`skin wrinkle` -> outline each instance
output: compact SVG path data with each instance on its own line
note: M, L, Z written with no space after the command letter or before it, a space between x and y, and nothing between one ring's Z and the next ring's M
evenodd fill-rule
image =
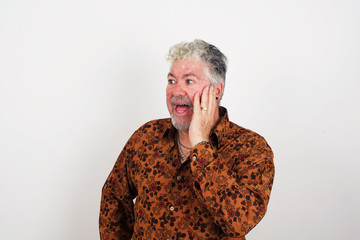
M185 131L189 129L193 113L193 108L184 116L180 117L176 115L176 112L171 103L171 99L174 97L178 97L182 98L189 99L192 107L194 103L194 98L196 93L202 93L205 87L210 85L210 81L204 71L206 64L199 59L190 57L182 61L176 60L173 64L168 75L168 80L169 82L166 91L167 104L168 110L172 119L175 123L174 125L175 127L179 126L179 130ZM193 83L188 85L187 80L191 80Z
M207 68L204 70L209 77L213 85L217 84L221 82L225 87L225 77L227 69L227 59L225 55L218 50L214 45L206 43L205 41L196 39L192 42L184 42L174 45L169 51L167 58L167 60L173 63L177 60L182 61L187 58L192 57L198 58L207 64ZM223 97L221 95L220 99Z

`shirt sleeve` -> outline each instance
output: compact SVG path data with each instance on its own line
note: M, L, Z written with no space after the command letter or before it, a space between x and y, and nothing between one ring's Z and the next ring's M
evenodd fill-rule
M222 155L217 153L214 147L209 143L203 143L199 144L193 148L190 154L192 172L194 179L194 189L200 202L209 211L213 218L216 225L229 237L244 237L265 215L274 177L273 153L271 149L262 137L259 136L245 143L247 151L240 153L241 146L232 145L232 154L228 154ZM233 163L228 166L228 162Z
M99 223L100 239L103 240L111 240L130 239L133 233L134 221L133 199L136 197L137 193L135 188L130 179L129 166L133 151L131 147L131 140L129 140L120 154L115 164L102 189L102 195L100 209Z

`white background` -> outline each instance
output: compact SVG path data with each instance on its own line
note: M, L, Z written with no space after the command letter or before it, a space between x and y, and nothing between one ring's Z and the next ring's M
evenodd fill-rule
M360 2L355 0L249 1L113 1L78 0L42 1L0 0L0 239L34 239L49 240L79 239L98 240L98 217L101 188L125 142L138 127L151 119L168 117L165 102L166 77L169 67L165 59L169 47L176 43L200 38L212 43L227 55L229 62L226 88L222 104L228 108L230 119L240 125L258 132L266 138L275 153L276 175L268 212L262 222L248 235L247 239L288 240L318 239L335 240L341 239L354 240L360 238L359 221L359 173L360 73Z

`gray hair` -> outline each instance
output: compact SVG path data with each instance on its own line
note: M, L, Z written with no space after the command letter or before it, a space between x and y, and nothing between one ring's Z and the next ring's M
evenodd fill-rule
M168 54L167 59L169 61L172 63L176 60L180 60L181 61L189 57L198 57L208 65L208 69L204 69L205 73L210 77L211 85L217 84L222 82L225 87L225 78L227 67L227 60L226 56L222 53L214 46L202 40L197 39L192 42L182 42L171 47Z

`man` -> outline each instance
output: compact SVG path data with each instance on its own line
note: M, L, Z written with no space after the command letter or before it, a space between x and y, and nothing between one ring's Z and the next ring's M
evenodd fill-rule
M100 239L245 239L245 235L260 221L265 214L270 195L274 175L273 156L271 149L260 135L239 126L229 121L227 110L219 105L224 89L226 69L226 57L215 47L201 40L196 40L189 43L180 43L170 49L168 57L172 64L168 77L166 93L167 105L171 118L151 121L139 128L128 141L121 153L103 188L100 213ZM132 201L137 196L135 205Z

